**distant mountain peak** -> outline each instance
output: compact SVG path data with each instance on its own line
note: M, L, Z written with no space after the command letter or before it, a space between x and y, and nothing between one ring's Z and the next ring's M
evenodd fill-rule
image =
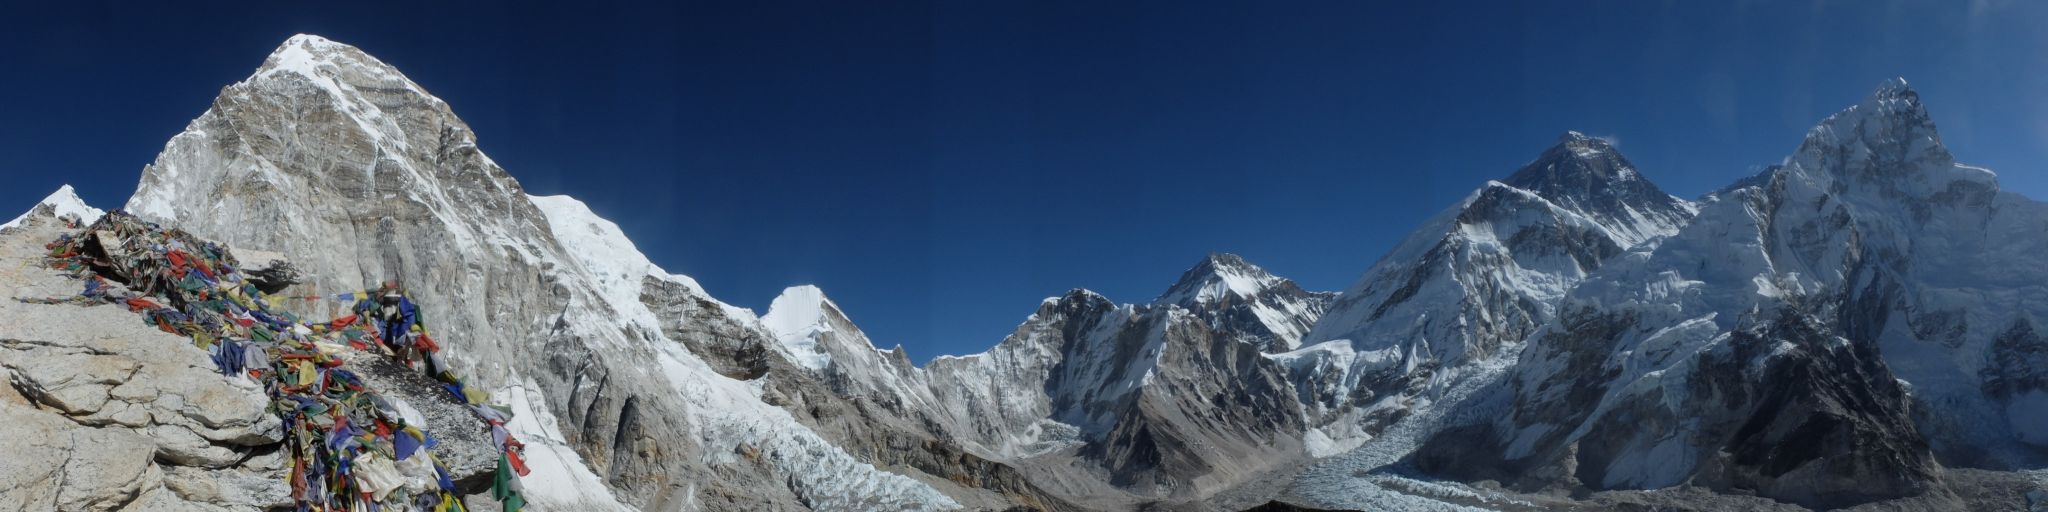
M273 72L295 72L315 78L315 69L323 65L361 65L373 67L389 67L384 63L352 46L327 39L318 35L298 34L289 38L274 49L259 68L257 75L261 76Z
M1901 78L1892 78L1881 82L1862 102L1831 115L1809 130L1795 158L1804 159L1816 164L1825 160L1838 160L1851 168L1869 170L1890 169L1894 171L1861 173L1860 178L1880 178L1904 169L1941 168L1953 163L1953 157L1942 142L1930 115L1920 100L1919 94Z
M1199 303L1216 302L1232 295L1239 299L1255 297L1268 289L1287 281L1283 278L1276 276L1234 254L1218 252L1209 254L1183 274L1178 281L1154 302L1160 304L1177 304L1188 306Z
M273 51L273 55L290 48L296 48L308 51L331 51L354 48L353 46L313 34L300 33L290 37L280 44L278 48Z
M1079 306L1085 306L1092 309L1111 309L1115 308L1115 303L1105 296L1092 290L1084 288L1072 288L1057 299L1047 299L1046 303L1053 304Z
M1893 77L1881 81L1871 94L1871 98L1909 98L1917 102L1918 96L1903 77Z
M1233 274L1250 276L1261 279L1268 278L1278 279L1260 267L1235 254L1222 252L1211 252L1194 266L1184 273L1183 279L1196 275L1203 274L1214 276L1220 274Z
M97 220L105 212L97 208L93 208L77 195L71 185L66 183L40 201L28 212L4 224L0 224L0 229L18 225L34 213L35 209L45 206L51 207L51 214L59 218L69 215L77 216L81 222L90 223Z
M1178 307L1199 316L1220 332L1240 333L1242 341L1253 345L1263 352L1280 352L1294 349L1336 295L1331 293L1308 292L1292 281L1275 275L1232 253L1211 253L1185 272L1177 282L1153 302L1153 306Z
M1638 175L1633 166L1609 142L1575 131L1568 131L1563 134L1535 160L1518 170L1502 182L1509 185L1551 196L1545 192L1569 193L1574 191L1560 187L1575 184L1649 183Z
M1607 140L1568 130L1535 159L1499 183L1530 192L1552 203L1610 224L1635 223L1635 219L1651 219L1658 225L1680 225L1693 213L1693 205L1668 194L1646 178Z
M1876 116L1919 127L1932 131L1933 127L1930 117L1921 101L1920 96L1904 79L1895 77L1880 82L1864 100L1857 105L1849 108L1843 113L1856 112L1865 115Z

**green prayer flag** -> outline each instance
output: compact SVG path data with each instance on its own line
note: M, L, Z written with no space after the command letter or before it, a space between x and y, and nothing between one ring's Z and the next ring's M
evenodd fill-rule
M517 485L513 480L515 474L506 455L501 453L498 467L494 476L494 481L492 489L492 497L504 505L504 512L517 512L523 508L525 503L515 486Z

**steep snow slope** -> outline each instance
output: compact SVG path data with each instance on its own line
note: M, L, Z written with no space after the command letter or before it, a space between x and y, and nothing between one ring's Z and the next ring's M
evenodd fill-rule
M876 470L806 430L785 411L760 401L758 385L727 379L672 341L658 338L662 367L680 395L695 408L685 413L707 425L698 433L705 438L742 444L767 454L785 477L794 480L808 506L817 509L855 509L873 506L940 509L958 507L951 499L904 477ZM661 324L654 314L641 300L643 281L651 278L697 290L695 281L685 276L668 274L650 263L618 229L615 224L596 216L586 205L565 196L530 197L546 216L552 229L594 278L626 325L647 328ZM754 322L749 312L720 303L723 313L744 322ZM785 458L795 454L807 454L810 460ZM697 299L716 301L701 293Z
M225 88L211 108L171 141L150 167L127 209L231 244L284 252L306 271L310 285L296 296L352 289L386 278L402 279L440 339L467 356L454 363L479 386L553 414L557 425L529 425L543 439L557 438L576 450L549 449L566 466L549 474L598 477L627 504L650 510L804 507L832 510L950 508L958 504L916 480L874 468L819 437L782 409L762 402L758 385L725 376L687 349L709 341L671 338L643 296L650 286L716 304L704 314L739 331L759 330L750 313L709 300L689 279L655 269L613 226L567 198L533 198L475 146L475 138L447 106L393 68L356 49L311 35L288 39L250 78ZM605 492L564 493L573 508L604 500Z
M1991 172L1954 163L1913 90L1894 79L1861 103L1821 121L1787 160L1765 176L1715 195L1693 223L1662 244L1630 252L1572 291L1556 320L1535 337L1499 393L1498 413L1434 438L1416 456L1423 468L1458 477L1496 479L1523 487L1655 488L1685 482L1751 492L1808 506L1840 506L1921 493L1939 485L1937 463L1981 467L2039 467L2043 380L2037 355L2048 347L2032 328L2044 312L2048 206L2000 190Z

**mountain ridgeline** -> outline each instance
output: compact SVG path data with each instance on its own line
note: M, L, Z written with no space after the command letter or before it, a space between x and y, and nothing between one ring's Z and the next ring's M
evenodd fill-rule
M164 146L124 210L232 247L281 253L304 277L283 295L316 295L401 278L466 376L523 420L509 426L533 451L528 501L538 510L1240 510L1256 506L1403 509L1653 508L1723 510L1875 506L1890 509L2018 508L2029 504L2030 471L2048 466L2048 285L2048 205L2000 189L1992 172L1955 163L1914 91L1897 79L1813 128L1784 164L1693 201L1666 194L1608 142L1573 132L1421 224L1340 293L1311 291L1229 253L1205 256L1149 303L1121 303L1082 288L1046 299L988 351L915 365L903 347L882 350L816 286L789 287L763 315L716 300L692 279L655 267L615 225L569 196L533 196L485 154L449 104L362 50L315 36L293 36ZM88 208L58 196L24 218ZM61 492L74 482L43 481L0 493ZM229 510L273 508L221 502Z

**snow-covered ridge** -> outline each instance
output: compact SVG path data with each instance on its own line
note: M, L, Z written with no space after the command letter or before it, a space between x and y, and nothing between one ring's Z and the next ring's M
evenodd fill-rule
M617 294L609 299L616 303L635 303L639 301L640 286L643 278L650 277L683 285L694 293L719 305L735 318L754 318L750 310L730 305L712 298L706 294L696 280L686 275L668 273L645 256L615 223L598 215L583 202L567 195L539 196L528 195L527 199L544 214L554 235L577 261L598 280L599 284Z
M76 216L84 224L90 224L96 221L104 214L103 210L89 206L80 198L76 194L71 185L66 184L61 186L55 191L37 203L38 206L46 205L52 207L54 215L60 218L68 216ZM33 210L31 207L31 212L26 212L4 224L0 224L0 229L17 226L27 218Z
M653 337L655 361L661 375L690 408L697 436L717 443L741 443L766 451L798 490L807 493L813 507L822 510L848 510L880 503L915 504L936 509L958 509L959 503L920 482L861 462L798 423L788 412L762 402L756 385L723 377L679 343L660 334L661 321L641 299L646 276L684 284L701 299L716 302L729 317L746 324L760 323L750 312L730 306L702 294L695 281L685 276L666 274L651 263L613 223L596 215L583 203L567 196L531 196L527 198L541 209L557 239L587 273L593 276L595 285L617 320L582 324L599 332L615 329L606 324L634 326ZM809 290L812 307L822 307L825 297L814 287L798 287ZM821 315L813 308L809 318L816 319ZM778 317L781 323L801 322Z

